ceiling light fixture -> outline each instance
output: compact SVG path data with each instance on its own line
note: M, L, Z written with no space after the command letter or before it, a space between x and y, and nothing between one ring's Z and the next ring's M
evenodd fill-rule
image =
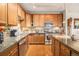
M36 7L34 3L33 6L34 10Z

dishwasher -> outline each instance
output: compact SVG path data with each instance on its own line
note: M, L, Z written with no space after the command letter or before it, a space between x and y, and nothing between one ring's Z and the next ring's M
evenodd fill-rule
M19 56L25 56L26 52L27 52L28 44L27 46L28 42L27 44L27 40L28 39L24 38L23 39L19 41Z

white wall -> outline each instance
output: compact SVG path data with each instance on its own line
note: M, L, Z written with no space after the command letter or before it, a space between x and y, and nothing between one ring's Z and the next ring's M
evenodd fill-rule
M79 18L79 3L66 3L65 6L65 14L66 26L66 32L69 32L67 30L67 19L71 17L72 17L72 20L74 20L74 18ZM74 27L74 22L72 25L71 32L75 32L77 31L78 33L78 29L74 29L73 25ZM72 34L74 33L70 33ZM68 33L66 33L66 34L67 34ZM76 34L77 33L75 33L75 34Z
M79 16L79 3L70 3L68 4L69 3L65 4L66 12L66 19L68 19L70 17L74 18L78 18Z

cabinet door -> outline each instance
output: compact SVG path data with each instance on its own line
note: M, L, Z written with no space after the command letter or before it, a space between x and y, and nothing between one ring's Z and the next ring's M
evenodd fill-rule
M40 21L40 26L44 26L44 23L45 15L41 15L39 16L40 18L39 23Z
M53 55L54 55L55 51L55 47L54 49L55 43L55 38L53 36L52 41L52 45L51 46L53 47L51 47Z
M18 44L16 43L6 49L4 51L0 52L0 56L18 56Z
M26 38L25 47L26 53L27 51L29 46L28 45L28 37L26 35L25 40Z
M45 40L44 40L45 38L44 39L44 35L40 34L37 34L35 35L34 36L34 43L40 44L44 44Z
M45 15L45 21L49 21L53 23L54 26L57 26L57 14L49 14Z
M57 26L63 26L63 14L58 14L57 19L58 17L57 22Z
M11 46L9 50L7 51L11 52L7 55L12 56L18 56L18 44L16 42L12 47Z
M22 9L20 5L18 3L18 16L21 17L22 16L21 12L22 14Z
M60 56L70 56L70 49L68 48L62 44L61 43L60 50Z
M0 3L0 22L1 24L5 24L7 20L7 4L5 3Z
M59 56L60 52L60 45L59 41L55 40L54 47L54 51L55 51L54 55L57 56Z
M33 34L32 36L31 34L27 36L28 41L28 45L29 44L33 43Z
M52 21L52 15L48 14L46 15L45 16L45 20L48 21Z
M9 56L18 56L18 47L14 48L10 53Z
M26 24L25 13L23 13L23 19L24 20L20 21L21 28L24 32L24 29L22 29L26 27Z
M57 18L57 14L53 14L52 17L52 22L54 26L57 26L57 20L58 22Z
M45 41L44 38L45 40L44 36L45 35L41 35L35 34L36 35L32 34L34 35L29 35L28 38L28 43L31 44L44 44Z
M22 9L21 15L22 13L22 18L24 21L25 17L25 11Z
M21 56L25 56L26 55L27 47L27 42L25 37L24 39L21 39L24 41L20 41L19 44L19 55Z
M8 4L8 24L11 25L17 25L17 4L13 3L9 3L11 4Z
M39 27L40 25L40 17L37 13L36 15L33 15L33 22L34 26L35 26Z
M31 27L32 19L31 20L31 15L27 13L26 14L26 25L27 27Z

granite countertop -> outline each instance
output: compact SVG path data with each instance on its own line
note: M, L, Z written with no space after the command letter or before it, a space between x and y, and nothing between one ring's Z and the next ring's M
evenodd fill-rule
M18 42L23 38L29 34L25 33L23 34L22 34L16 37L7 37L5 38L3 43L1 44L0 45L0 52L2 52L6 49L13 45L14 44Z
M62 38L58 36L57 38L57 36L53 36L53 37L66 46L78 54L79 54L79 41L72 41L72 39L70 38Z
M37 34L35 33L26 33L26 32L16 37L8 37L4 38L4 42L1 44L0 45L0 52L4 52L3 51L16 43L17 43L22 39L28 35L33 34ZM45 34L43 33L38 33L41 34Z
M74 51L79 54L79 41L72 41L72 39L68 37L67 38L65 37L64 39L64 37L60 35L60 36L53 35L52 37L53 37L66 46ZM31 33L24 33L16 37L9 37L5 38L5 41L1 44L0 45L0 52L2 52L6 49L13 45L14 44L18 42L23 38L30 34ZM63 37L63 38L62 39L62 37Z

